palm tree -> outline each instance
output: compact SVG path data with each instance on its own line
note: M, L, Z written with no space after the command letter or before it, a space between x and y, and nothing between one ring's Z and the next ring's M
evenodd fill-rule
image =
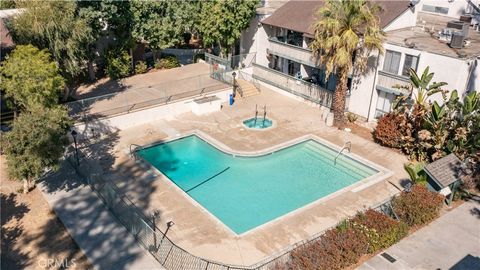
M348 76L350 72L354 70L360 74L366 71L366 65L369 54L374 50L383 53L383 44L384 34L379 25L379 19L378 15L382 10L379 6L365 0L326 0L324 5L319 9L317 22L313 25L314 33L314 40L310 45L316 57L325 68L326 78L332 73L336 75L337 83L333 101L334 123L339 129L343 129L345 122L345 117L344 115Z

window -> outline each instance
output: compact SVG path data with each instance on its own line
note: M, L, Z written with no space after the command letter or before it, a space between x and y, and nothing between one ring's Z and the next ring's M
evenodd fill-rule
M393 51L387 50L385 56L383 68L383 71L394 74L398 74L399 67L400 63L401 53Z
M410 68L416 71L417 71L418 60L418 56L408 55L408 53L405 57L404 66L403 65L402 75L407 76L411 75L410 74Z
M303 47L303 35L302 33L290 30L288 30L287 33L287 40L286 40L288 44L293 45L299 47Z
M435 6L430 5L426 5L424 4L422 8L422 12L423 11L435 13L444 14L448 14L449 8L445 7Z
M295 77L300 73L300 64L296 62L289 60L288 61L288 75Z
M392 104L396 97L396 95L382 91L379 91L376 108L375 115L374 117L377 119L381 117L382 115L391 111L391 108Z

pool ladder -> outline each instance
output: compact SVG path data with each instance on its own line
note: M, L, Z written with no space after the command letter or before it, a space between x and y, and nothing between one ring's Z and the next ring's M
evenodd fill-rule
M258 116L258 106L256 103L255 110L254 125L255 127L257 122ZM266 105L264 105L263 110L264 110L263 115L263 120L262 125L264 126L265 124L267 112L266 109Z
M338 158L343 151L343 150L348 149L349 154L351 151L351 143L352 142L348 141L347 142L346 141L341 149L337 154L334 160L334 165L336 165L337 158Z
M130 153L131 157L133 157L136 161L138 157L137 158L136 150L142 146L135 144L131 144L129 148ZM132 150L132 146L134 147Z

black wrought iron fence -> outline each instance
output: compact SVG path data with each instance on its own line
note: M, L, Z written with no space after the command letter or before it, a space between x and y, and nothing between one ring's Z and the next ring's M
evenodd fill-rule
M316 240L320 238L325 231L320 232L305 240L298 242L259 262L250 266L240 266L225 264L201 258L190 253L177 245L165 235L165 233L156 226L153 220L144 215L136 205L126 196L121 193L114 183L104 180L100 172L96 171L87 158L79 150L79 155L82 156L80 164L78 167L72 151L67 156L67 160L84 182L89 185L92 189L100 198L115 218L134 236L138 243L150 253L161 265L167 269L176 269L231 270L264 270L273 269L278 265L283 265L288 263L290 259L290 253L297 248ZM393 213L390 202L393 197L372 208L392 216Z

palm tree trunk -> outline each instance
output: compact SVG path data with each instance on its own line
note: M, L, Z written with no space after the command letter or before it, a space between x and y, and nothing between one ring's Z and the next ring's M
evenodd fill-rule
M338 129L344 129L345 125L345 115L344 115L346 99L347 84L348 78L346 70L338 70L337 78L338 78L336 89L334 95L332 107L333 107L334 117L334 126L338 127Z

